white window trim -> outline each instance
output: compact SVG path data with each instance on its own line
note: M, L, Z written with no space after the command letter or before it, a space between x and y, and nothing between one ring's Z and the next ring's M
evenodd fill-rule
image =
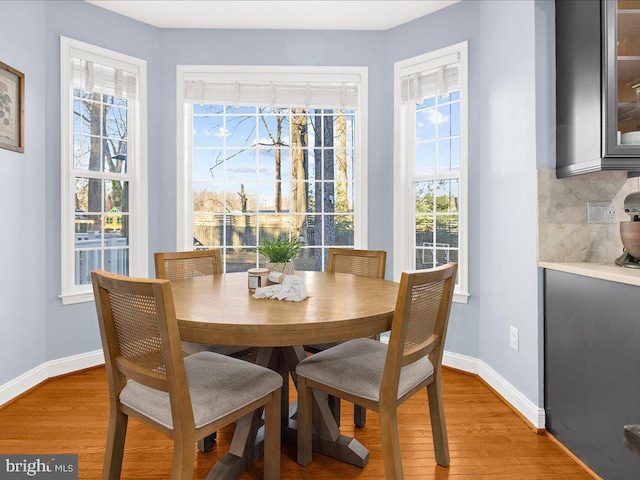
M75 285L73 273L75 257L74 252L75 237L74 232L74 210L68 206L73 205L73 180L74 174L70 160L73 154L73 122L69 67L71 49L79 50L117 62L121 62L138 70L139 87L134 119L129 131L129 146L136 160L126 167L131 171L129 207L132 214L130 218L129 272L131 276L148 277L148 208L147 167L147 62L141 59L62 36L60 38L61 158L61 293L59 297L64 305L94 301L92 285Z
M344 75L355 74L359 76L359 106L356 113L354 156L354 174L359 180L354 185L354 247L366 249L368 244L367 234L368 230L367 218L368 182L367 150L368 140L367 135L368 103L368 67L313 67L287 66L177 65L177 72L177 201L177 239L176 244L178 250L193 250L193 226L191 218L193 208L191 158L191 150L187 141L191 136L191 126L190 113L185 107L184 82L186 74L202 74L203 79L215 79L242 78L242 75L260 73L267 79L301 77L310 82L323 82L331 81L332 77L340 82Z
M460 53L460 85L461 89L460 112L460 153L461 157L460 186L460 229L459 236L458 285L454 293L454 302L467 303L469 295L468 286L468 87L468 41L457 44L394 63L394 219L394 280L399 281L402 271L412 268L414 250L411 225L414 215L413 209L406 208L413 202L413 191L411 187L411 172L409 168L408 153L415 143L415 138L407 138L407 134L416 130L409 124L403 129L404 118L401 97L401 71L415 67L424 62L429 62L448 55Z

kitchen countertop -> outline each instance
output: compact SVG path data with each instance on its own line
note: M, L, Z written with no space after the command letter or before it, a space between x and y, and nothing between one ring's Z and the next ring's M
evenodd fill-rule
M539 261L538 266L542 268L591 277L631 285L640 286L640 269L635 269L617 266L613 262L607 263L575 262L549 262Z

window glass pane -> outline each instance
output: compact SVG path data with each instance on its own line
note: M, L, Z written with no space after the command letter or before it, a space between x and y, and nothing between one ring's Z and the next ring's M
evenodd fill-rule
M301 271L322 271L322 249L318 248L306 248L304 252L297 256L294 260L294 265L296 270Z
M79 99L74 99L73 104L73 129L74 133L89 134L90 130L89 119L90 121L90 113L88 107L86 103Z
M194 149L192 152L192 178L195 180L223 180L224 175L223 162L224 155L223 150L216 149L212 150Z
M226 118L226 134L227 132L226 143L227 147L239 147L255 145L257 140L256 121L256 117L248 115L228 115Z
M292 234L308 246L322 246L322 239L323 217L320 215L306 215L302 216L293 216L292 222L294 226Z
M459 221L458 215L436 215L436 247L458 247Z
M268 149L258 149L259 163L259 169L260 181L271 182L278 180L289 180L291 177L291 157L289 148L268 148Z
M442 106L438 107L437 119L437 123L438 137L442 138L451 135L451 104L447 104Z
M106 136L110 138L121 139L127 139L127 109L109 105L104 105L104 119Z
M112 246L129 246L129 214L123 214L116 218L116 226L117 231L112 232L110 239L105 238L105 244Z
M435 107L422 110L417 110L416 115L416 140L433 140L436 135L437 113Z
M458 212L459 188L459 179L453 179L451 180L441 180L436 182L436 210L439 212Z
M193 116L193 147L222 147L225 139L229 134L224 125L224 117L220 116Z
M290 238L292 233L291 224L291 217L287 213L282 215L261 215L259 221L259 241L266 239L270 240L281 237L284 238Z
M328 229L332 220L333 220L335 230L334 245L349 246L354 246L354 219L353 215L347 215L333 216L329 215L325 217L325 244L330 245L327 241L326 242Z
M75 177L75 212L87 212L98 213L103 211L102 206L102 181L98 179L91 179L80 177Z
M112 173L127 173L128 158L127 155L127 141L123 140L116 140L110 139L104 142L106 146L104 171Z
M287 109L276 110L277 115L260 115L258 118L258 144L261 146L273 146L287 144L291 143L290 128L290 123Z
M433 248L417 248L416 251L415 262L415 266L414 268L419 270L426 269L435 268L435 257Z
M460 135L460 102L455 103L451 104L451 135Z
M231 209L226 208L224 183L220 182L193 182L193 212L208 212L223 213L228 211Z
M420 270L433 268L444 265L450 262L458 262L458 251L453 249L431 248L416 248L415 268Z
M128 182L124 181L106 180L104 185L105 203L105 212L119 213L128 211Z
M436 171L436 142L430 141L432 142L419 143L416 145L415 168L415 175L423 175L433 173Z
M354 142L354 129L355 125L354 123L355 117L350 115L344 115L342 110L337 110L336 114L333 118L334 123L333 130L334 137L333 142L334 147L339 148L353 148Z
M256 253L255 248L239 248L228 248L224 250L224 256L226 271L227 273L236 272L243 272L256 266Z
M104 270L115 274L127 276L129 275L129 248L116 248L114 249L104 249Z
M460 141L459 137L457 138L451 138L451 160L450 167L451 171L460 171Z
M448 138L443 140L438 140L438 172L447 172L451 170L451 165L450 167L451 159L451 140Z
M202 246L207 247L215 247L224 245L225 217L222 215L199 213L194 212L193 217L193 238L194 246L198 247Z
M415 239L417 247L433 247L434 219L433 215L424 216L426 215L421 215L416 217L415 224Z
M228 149L225 161L225 166L226 180L229 182L234 182L239 183L245 181L257 182L258 178L256 151L252 149L248 150L242 150Z
M255 213L257 209L258 189L257 183L253 182L245 182L241 183L237 182L227 182L226 187L226 209L228 212L239 213Z
M83 136L79 135L74 135L74 148L73 157L74 155L73 168L75 170L89 170L90 154L90 150L91 146L90 137Z
M459 101L460 99L460 91L456 91L456 92L451 93L450 97L452 101Z
M334 195L333 211L337 213L347 213L353 211L353 182L336 182L334 183L325 183L326 195Z
M74 285L91 285L91 278L90 271L95 270L102 269L102 250L76 250L74 253Z
M333 178L337 180L353 180L353 150L338 148L333 150L334 166Z
M259 200L259 211L267 213L276 213L289 212L291 193L291 186L290 182L279 182L269 183L265 182L259 184L260 193Z
M226 236L227 244L238 246L252 246L256 244L256 215L239 215L235 214L226 216Z
M415 185L415 208L417 213L429 213L434 211L434 191L435 187L434 182L430 181L431 182L417 182Z
M79 249L98 248L102 246L102 215L92 215L76 214L74 218L75 228L75 248Z

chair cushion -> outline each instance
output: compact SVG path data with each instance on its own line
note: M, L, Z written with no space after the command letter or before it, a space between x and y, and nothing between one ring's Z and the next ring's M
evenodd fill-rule
M243 407L281 387L283 382L280 375L269 369L241 360L210 352L201 352L189 356L184 359L186 374L192 402L195 427L199 428ZM172 430L173 424L168 393L150 388L132 380L130 380L120 394L120 401L125 405Z
M344 392L378 402L387 350L387 345L369 338L351 340L338 345L323 352L312 355L299 363L296 369L296 373L304 377ZM432 375L434 371L433 366L427 356L402 368L399 384L398 398Z

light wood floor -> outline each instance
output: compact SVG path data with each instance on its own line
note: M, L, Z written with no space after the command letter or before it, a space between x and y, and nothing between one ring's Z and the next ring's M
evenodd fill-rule
M590 480L590 476L546 437L535 433L485 386L476 377L445 369L443 387L452 465L447 469L435 465L425 393L415 396L399 409L400 436L405 478L418 480L522 480L526 479L565 480ZM0 454L31 454L72 453L79 454L79 478L84 479L100 479L107 423L108 397L104 367L48 381L22 397L0 409ZM368 411L367 426L357 430L352 424L353 407L343 404L343 433L357 438L371 453L370 463L363 470L314 453L312 464L303 469L296 463L294 446L284 445L282 451L282 479L384 479L377 414ZM125 453L122 479L164 479L170 477L172 442L168 437L134 420L130 420ZM197 455L196 478L204 478L216 459L227 451L234 427L230 427L220 432L216 447L211 453ZM262 478L262 460L239 478L245 480Z

